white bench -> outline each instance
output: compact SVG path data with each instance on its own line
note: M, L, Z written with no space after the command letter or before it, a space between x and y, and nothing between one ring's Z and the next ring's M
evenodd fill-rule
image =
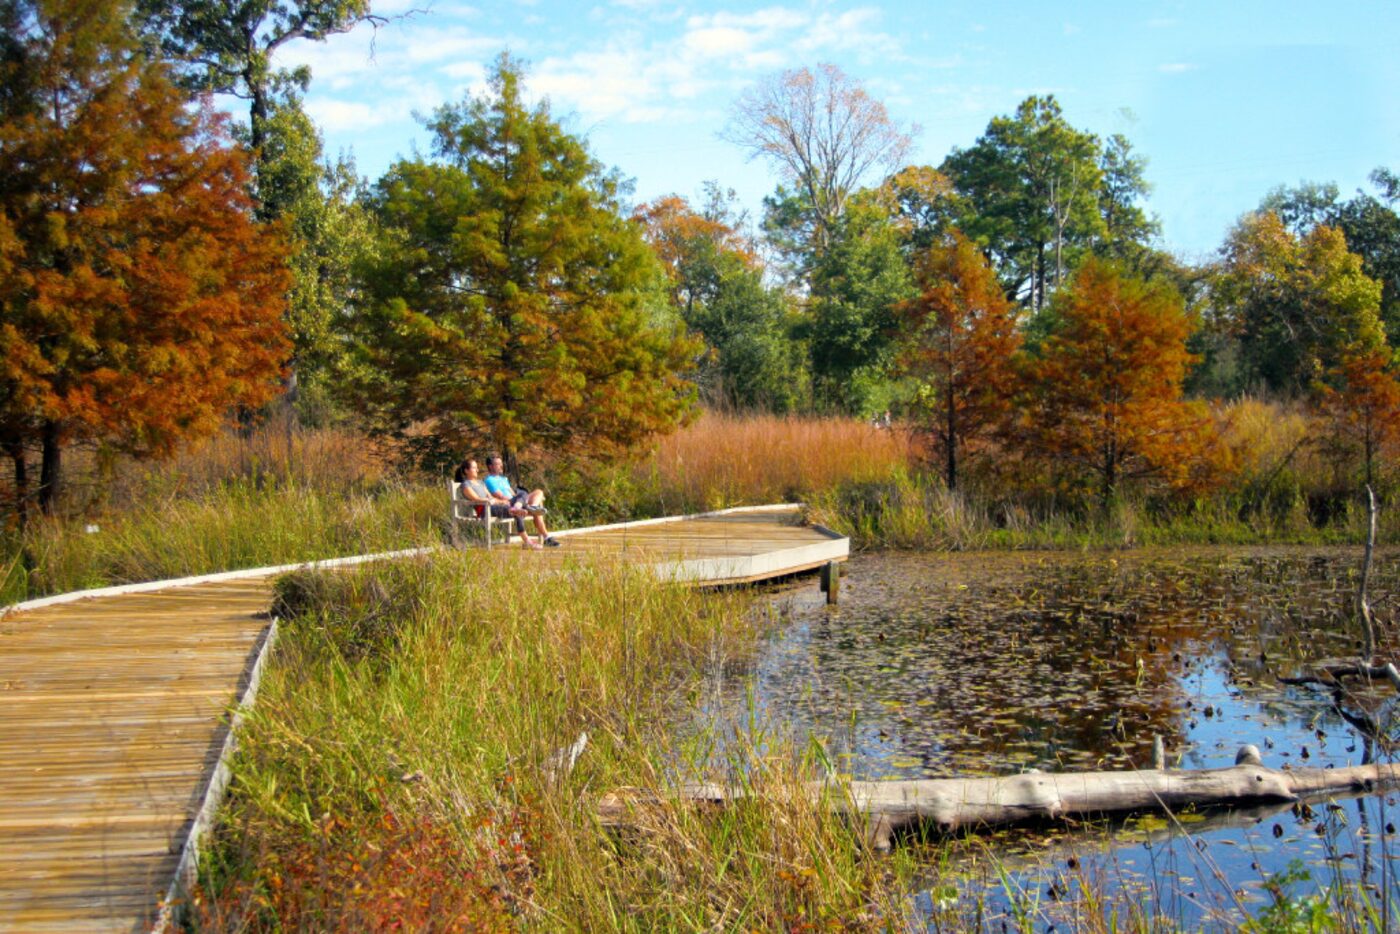
M452 526L454 533L464 526L484 529L485 546L489 549L493 544L493 528L502 528L502 542L509 545L511 537L516 531L516 520L512 518L501 518L494 516L489 504L476 502L462 495L461 484L449 479L448 484L451 507Z

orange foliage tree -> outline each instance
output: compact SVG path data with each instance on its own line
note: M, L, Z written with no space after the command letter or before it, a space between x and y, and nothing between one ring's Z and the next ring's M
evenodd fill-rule
M697 301L702 301L714 275L707 275L709 264L696 260L697 253L729 256L749 271L762 272L752 243L723 218L695 210L685 198L677 195L668 195L637 207L633 213L634 218L642 223L646 240L668 273L672 304L688 316Z
M135 456L169 453L180 440L215 430L232 405L257 405L274 394L287 348L281 317L287 280L278 233L253 222L245 159L208 106L192 109L157 66L142 59L126 29L126 9L110 0L18 0L17 38L0 79L9 93L0 96L0 305L0 443L14 462L17 485L26 482L25 452L37 444L42 450L39 504L50 510L59 484L62 448L76 441L98 441Z
M1091 258L1055 298L1057 325L1028 366L1032 403L1021 422L1025 438L1041 455L1095 477L1101 502L1106 508L1125 481L1149 477L1179 488L1200 480L1214 450L1209 419L1202 404L1182 401L1182 383L1193 358L1184 344L1192 329L1179 294L1162 283L1149 283L1122 275L1110 265Z
M1360 450L1364 468L1364 481L1368 486L1374 483L1374 465L1382 448L1400 439L1400 383L1395 376L1393 356L1388 347L1357 345L1344 353L1335 374L1339 386L1319 386L1321 410L1330 427L1333 446Z
M994 272L978 248L958 232L950 240L923 253L915 263L919 295L899 306L905 336L898 361L901 372L919 381L927 415L926 427L942 454L945 480L949 489L957 488L959 457L1007 418L1018 381L1014 361L1021 344L1017 327L1018 309L1006 299Z

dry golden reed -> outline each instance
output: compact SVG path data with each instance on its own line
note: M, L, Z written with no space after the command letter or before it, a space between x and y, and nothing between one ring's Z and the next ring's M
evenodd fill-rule
M876 429L867 422L852 418L706 414L692 425L660 440L652 456L640 462L635 471L677 501L713 508L740 503L766 503L805 497L814 491L835 486L844 481L886 476L910 465L912 454L908 437L902 431Z

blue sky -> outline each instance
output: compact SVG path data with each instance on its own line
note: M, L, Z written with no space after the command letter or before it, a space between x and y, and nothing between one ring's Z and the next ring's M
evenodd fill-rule
M548 97L553 111L571 131L586 136L596 157L635 179L637 201L673 192L694 198L707 178L733 188L754 212L777 180L770 169L718 137L736 97L757 79L783 69L832 62L860 81L902 122L921 126L911 160L936 166L954 146L970 146L993 116L1010 113L1026 95L1054 93L1072 125L1103 135L1122 131L1149 160L1150 208L1163 223L1163 245L1194 261L1208 257L1235 219L1279 183L1334 181L1350 194L1378 164L1400 169L1400 9L1394 0L1155 2L884 2L672 3L644 0L580 3L532 0L474 5L440 1L375 33L366 26L322 44L301 43L284 51L280 64L310 64L313 76L306 106L323 130L329 152L352 151L361 173L375 179L399 156L426 149L427 136L413 116L480 90L488 63L504 48L529 63L528 93ZM373 10L392 16L427 0L379 0Z

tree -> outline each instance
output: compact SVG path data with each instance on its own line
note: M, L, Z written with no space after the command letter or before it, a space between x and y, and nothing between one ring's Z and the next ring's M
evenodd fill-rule
M42 448L39 506L51 510L59 486L62 449L76 441L98 441L137 456L168 453L180 440L213 431L235 404L259 404L274 394L286 343L280 317L287 278L280 235L253 221L244 152L231 145L221 120L207 105L193 110L157 67L134 53L124 8L107 0L19 0L20 37L32 94L0 111L0 305L0 443L15 463L16 482L26 483L25 453L35 443Z
M1393 356L1388 348L1358 347L1344 353L1334 375L1335 386L1324 384L1320 388L1322 414L1329 424L1333 447L1358 449L1362 460L1365 485L1372 486L1375 479L1375 462L1382 449L1400 439L1400 381L1395 376Z
M292 341L287 400L299 414L314 418L322 414L334 382L347 363L346 314L354 288L354 267L374 246L373 219L359 198L361 185L352 162L344 158L333 164L323 162L322 139L294 97L275 106L267 122L260 193L264 211L282 219L288 243L287 262L293 277L287 300L286 320Z
M1261 203L1260 211L1273 211L1296 236L1305 236L1318 226L1330 226L1340 229L1346 238L1347 249L1361 257L1363 272L1382 285L1380 314L1392 347L1400 338L1400 216L1396 209L1400 196L1400 178L1385 168L1378 168L1369 175L1376 194L1359 191L1349 200L1341 202L1337 185L1329 183L1304 182L1294 188L1279 187L1270 192Z
M913 294L912 276L904 257L900 232L872 192L863 192L851 202L833 230L829 246L810 271L811 293L802 335L809 343L815 400L823 409L851 413L862 413L877 383L888 374L896 325L895 307Z
M1104 178L1098 138L1069 126L1053 96L1024 99L1013 117L995 117L972 147L952 151L939 170L951 180L956 197L949 202L955 213L951 222L990 252L999 269L1008 292L1040 311L1054 286L1058 286L1083 252L1106 236L1105 221L1098 205Z
M1343 351L1349 348L1379 348L1386 341L1379 317L1381 287L1363 273L1361 258L1349 252L1342 231L1328 226L1314 227L1301 238L1289 231L1277 214L1266 212L1245 215L1227 238L1212 295L1221 324L1239 341L1241 361L1249 379L1259 381L1272 391L1294 396L1306 394L1319 379L1339 365Z
M704 213L695 212L685 199L672 195L639 207L633 215L645 225L644 235L669 273L671 302L688 327L702 336L709 349L699 365L698 382L711 403L782 412L796 408L804 396L805 381L799 345L791 339L789 305L780 290L764 285L763 270L748 239L736 229L716 189L711 189L711 203Z
M509 458L526 449L569 455L610 454L683 421L693 408L694 386L682 377L698 351L664 304L662 272L635 224L619 215L616 180L591 157L583 143L560 129L544 103L529 110L522 100L520 67L503 54L493 69L487 94L438 109L428 123L438 161L400 161L379 181L371 203L384 234L379 254L367 264L357 326L359 373L352 397L377 430L413 440L427 460L440 462L492 445Z
M893 219L903 238L908 254L912 257L937 245L949 230L947 205L953 194L949 180L937 170L928 166L907 166L886 179L877 191L877 198Z
M945 482L951 491L958 487L959 455L973 449L990 431L1005 424L1017 385L1015 359L1020 347L1017 308L1005 296L990 265L975 245L956 232L944 243L919 256L915 274L919 295L899 305L902 345L897 364L900 372L919 381L929 417L926 428L943 454Z
M1099 201L1104 233L1098 252L1109 258L1139 264L1151 250L1145 245L1160 233L1160 224L1148 215L1141 205L1152 189L1145 179L1146 159L1134 153L1131 144L1123 134L1115 134L1108 139L1100 157L1101 184Z
M781 174L812 212L812 253L823 253L849 197L869 174L878 168L892 169L899 165L910 147L914 128L904 130L891 118L885 106L833 64L819 64L814 72L807 68L786 71L762 81L742 95L735 104L725 138L776 164Z
M1192 359L1184 344L1191 328L1179 296L1162 282L1146 282L1124 276L1107 263L1093 258L1086 260L1064 290L1057 294L1054 309L1057 327L1027 366L1032 403L1021 425L1028 442L1045 457L1095 478L1100 503L1107 508L1127 481L1149 478L1180 488L1195 479L1206 452L1210 426L1201 405L1182 401L1182 383Z
M272 59L279 48L298 40L321 41L367 22L379 27L388 20L370 13L370 0L138 0L138 16L149 42L177 64L182 85L196 91L231 95L249 102L249 138L254 152L260 152L266 139L267 125L279 92L305 91L311 75L306 67L291 71L273 68Z

